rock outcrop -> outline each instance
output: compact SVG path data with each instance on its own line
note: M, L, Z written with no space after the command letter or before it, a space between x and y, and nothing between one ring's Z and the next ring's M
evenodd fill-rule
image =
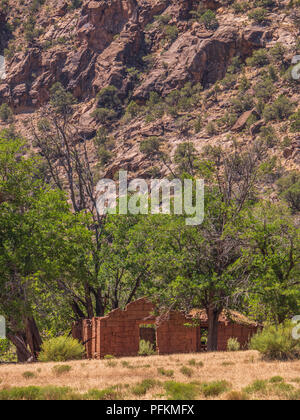
M254 111L255 104L232 111L231 103L233 98L240 97L241 66L228 76L229 87L222 83L212 86L225 77L234 57L239 57L242 64L258 48L271 48L279 42L287 48L283 65L287 68L296 50L296 40L299 35L298 26L294 24L298 10L287 14L287 1L278 2L277 6L267 7L269 21L263 24L253 23L247 14L234 11L230 2L207 0L201 2L204 11L209 9L215 12L220 26L212 30L200 17L193 19L192 11L196 12L200 0L84 0L81 6L71 8L69 0L48 0L52 7L41 6L36 15L36 28L38 35L29 40L25 40L24 25L15 26L11 35L12 47L8 41L8 30L25 9L8 10L7 15L0 11L0 53L5 48L9 49L6 62L7 76L0 84L0 104L7 102L16 114L15 121L33 117L39 118L42 106L48 103L50 88L55 82L59 82L77 98L77 104L73 119L78 125L78 134L85 139L92 139L101 125L93 116L93 111L97 106L96 95L102 88L112 85L116 87L121 104L118 116L125 115L125 119L112 121L109 130L115 138L122 139L115 151L113 162L104 170L111 176L121 167L145 175L153 163L140 153L140 141L152 136L167 137L166 153L172 155L180 142L187 141L187 135L180 130L179 125L186 123L189 141L193 141L198 151L208 143L215 145L229 143L228 138L242 134L245 138L245 144L256 140L266 123L262 115ZM163 98L174 90L182 88L187 82L198 83L204 87L203 95L195 110L175 109L173 115L168 111L155 122L137 114L126 122L125 107L134 99L139 106L145 104L151 92L156 92ZM285 161L294 164L299 158L299 147L295 145L295 136L291 135L291 145L277 152ZM248 97L255 95L255 85L261 70L248 67L245 76L251 87L244 90ZM283 93L297 102L299 98L297 89L278 83L276 95ZM197 133L192 126L200 114L204 121L198 124ZM28 19L27 6L30 2L26 0L24 23ZM206 130L205 124L215 125L214 129ZM160 167L160 173L164 174L164 168ZM249 127L248 123L258 120Z

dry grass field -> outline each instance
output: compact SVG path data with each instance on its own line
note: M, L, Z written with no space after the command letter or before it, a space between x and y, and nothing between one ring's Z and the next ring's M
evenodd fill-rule
M77 361L65 363L43 363L23 365L0 365L0 399L4 399L14 387L68 387L72 388L73 395L65 396L69 399L75 399L84 395L88 399L154 399L158 400L175 399L300 399L300 361L280 362L271 362L263 361L258 353L251 351L246 352L178 355L126 358L95 361ZM51 394L55 400L55 395L61 397L62 390L56 390L56 394ZM87 394L91 390L105 391L101 394L94 393Z

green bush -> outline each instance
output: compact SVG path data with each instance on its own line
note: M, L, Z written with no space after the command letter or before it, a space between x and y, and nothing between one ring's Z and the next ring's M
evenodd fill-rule
M290 119L291 123L291 131L295 133L298 132L300 132L300 108L297 112L292 115L291 115Z
M162 141L162 139L156 136L150 136L150 137L140 142L140 151L148 157L154 157L154 156L159 154L160 152L160 148Z
M269 64L269 60L268 53L266 49L258 49L260 50L256 50L253 54L252 57L248 58L246 61L247 64L253 67L262 67L268 64Z
M251 349L259 351L266 359L275 360L285 360L299 358L300 356L300 340L293 339L292 334L292 326L289 322L278 326L268 326L254 336L252 338L250 344Z
M106 360L111 360L115 359L115 356L113 355L107 354L109 355L105 355L104 358Z
M12 121L13 117L13 114L11 108L5 103L0 106L0 119L4 122L8 122Z
M181 367L180 372L184 375L188 377L191 377L193 374L193 370L190 368L186 366L182 366L184 367Z
M227 342L227 351L233 352L235 351L239 351L240 349L240 344L237 338L229 338Z
M285 96L284 95L280 95L271 105L267 105L264 110L263 112L263 116L266 121L277 120L279 121L288 118L292 114L294 106L292 102Z
M71 366L67 365L57 365L52 368L52 369L55 375L60 376L66 373L69 373L71 370L72 369Z
M218 396L227 391L230 389L230 384L227 382L223 380L224 381L216 381L208 383L205 383L201 385L201 390L204 396L207 397L211 397Z
M44 362L62 362L72 360L78 360L82 358L85 352L84 346L76 340L70 337L60 336L62 337L53 338L46 341L42 344L42 350L39 356L39 361Z
M256 23L261 24L265 22L266 22L267 14L268 13L266 9L262 8L256 8L248 13L248 17L251 19Z
M121 103L121 102L118 95L118 89L114 86L109 86L100 90L100 91L97 95L97 103L98 107L103 108L111 109L111 110L119 107Z
M297 213L300 209L300 174L296 171L291 171L288 175L284 176L278 180L277 184L279 188L280 196L287 202L293 213Z
M93 389L84 394L80 394L74 391L68 387L63 387L49 386L43 387L32 386L28 387L17 387L6 389L0 390L0 401L15 400L50 400L54 401L59 400L114 400L121 399L122 397L119 391L114 387L109 388L101 390Z
M152 379L145 379L140 383L136 385L132 388L132 393L137 396L142 396L144 395L151 389L156 385L156 381Z
M247 394L243 392L239 391L230 391L226 396L226 400L233 401L242 401L249 400L249 398Z
M148 341L142 340L140 340L139 346L139 350L138 354L141 356L150 356L156 353L155 352L155 351L152 344Z
M167 370L163 368L157 368L158 375L159 374L163 376L169 377L173 377L174 375L174 371L172 370Z
M51 87L50 92L50 103L53 108L58 114L65 115L72 114L73 110L72 107L76 102L75 98L73 96L70 92L67 92L61 83L57 82Z
M82 395L81 399L86 400L121 400L121 395L119 390L115 387L112 387L101 390L93 389L95 390L89 390L86 394Z
M279 376L275 376L273 377L268 381L271 383L282 383L284 382L284 378L283 378Z
M31 379L35 377L35 373L30 371L27 371L23 372L22 376L26 379Z
M102 124L107 124L116 118L117 116L116 112L112 109L104 108L97 108L92 112L91 116L97 120L97 122L98 122Z
M217 20L215 12L209 9L201 16L200 21L202 23L205 25L206 29L211 30L216 30L219 26L218 20Z
M250 385L243 389L243 393L244 392L247 394L251 394L260 393L265 394L267 390L267 382L263 380L256 380Z
M171 381L164 383L164 387L168 397L168 399L173 400L195 400L199 391L199 385L195 384L187 384Z

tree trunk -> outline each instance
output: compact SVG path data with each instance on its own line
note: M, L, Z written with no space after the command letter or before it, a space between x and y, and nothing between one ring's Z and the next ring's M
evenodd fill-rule
M81 319L85 319L87 318L85 314L82 311L76 301L72 301L71 304L72 309L75 315L78 320Z
M87 282L86 281L84 286L85 290L85 295L86 307L88 315L88 319L92 319L94 317L94 313L93 304L91 296L91 291L89 286Z
M26 339L26 334L24 333L18 333L14 334L10 333L7 336L10 341L15 345L17 353L17 356L18 362L22 363L26 363L28 361L32 358L32 355L27 346Z
M30 318L26 318L25 324L26 326L26 341L28 344L34 359L36 361L41 350L42 340L37 326L34 318L32 317Z
M208 332L207 351L210 352L214 352L218 350L218 326L219 316L221 312L221 310L210 307L207 309L208 323Z
M102 301L102 292L101 288L98 288L95 292L93 289L94 297L95 295L96 306L95 311L96 309L96 316L99 317L103 317L104 315L104 307Z

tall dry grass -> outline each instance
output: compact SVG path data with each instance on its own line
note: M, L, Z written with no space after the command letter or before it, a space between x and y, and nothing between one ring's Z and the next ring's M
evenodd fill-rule
M184 383L199 382L226 381L230 383L233 391L240 391L257 380L269 380L273 377L278 376L282 377L286 383L290 383L298 389L300 388L300 361L278 362L268 362L262 360L257 352L253 351L228 353L230 352L187 354L182 354L166 356L159 356L124 358L111 360L88 360L76 361L67 363L71 368L61 375L57 375L54 366L64 364L52 363L41 363L26 365L0 365L0 390L12 387L39 386L46 386L51 385L61 387L69 386L76 392L82 393L92 389L103 389L122 384L122 389L127 390L124 395L125 398L142 399L165 399L158 387L151 388L145 395L138 397L130 394L130 389L145 379L154 379L162 383L169 380ZM164 377L160 372L162 368L175 371L172 378ZM191 377L184 374L183 366L188 366L192 371ZM28 378L24 377L24 372L33 372L33 376ZM273 395L265 395L264 399L273 399ZM251 398L262 398L254 393ZM226 393L218 398L226 398Z

